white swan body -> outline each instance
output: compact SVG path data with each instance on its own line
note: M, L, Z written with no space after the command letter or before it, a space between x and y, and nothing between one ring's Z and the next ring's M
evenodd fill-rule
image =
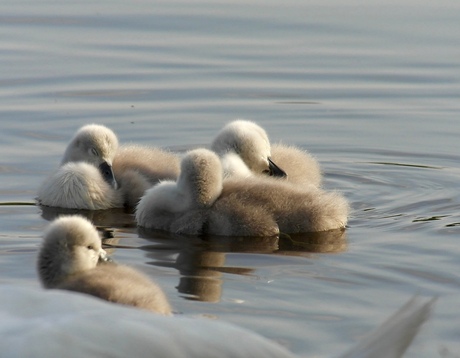
M95 227L86 219L80 216L64 216L53 221L46 230L43 243L39 253L37 268L41 282L45 288L53 288L80 292L95 296L108 301L137 307L163 314L171 314L171 308L162 290L146 276L127 266L99 262L105 260L106 254L101 245L101 240Z
M112 162L118 147L118 141L116 135L108 128L102 125L90 124L79 129L74 136L65 151L60 167L45 180L38 190L37 200L41 205L74 209L82 209L97 210L123 206L123 200L120 194L116 191L117 185L112 169Z
M81 358L85 357L142 358L244 358L248 357L293 358L297 356L272 341L253 332L222 321L175 316L165 317L118 305L112 305L89 296L57 290L45 291L41 289L16 285L0 285L0 345L2 349L2 356L14 358L33 358L58 357ZM377 357L398 358L402 356L423 324L428 318L433 306L433 300L412 299L400 309L382 325L372 332L349 351L339 357L346 358L373 358Z
M46 291L36 288L2 285L0 289L0 344L2 348L1 357L22 358L66 357L71 358L102 357L123 358L245 358L249 357L284 358L296 357L282 346L249 330L221 321L180 316L166 317L118 305L112 305L89 296L76 293L54 290Z
M162 183L147 191L137 207L136 218L139 226L195 235L206 234L233 236L266 236L279 234L280 232L293 233L315 231L325 231L346 226L349 207L347 201L337 193L329 193L311 186L308 190L297 188L285 181L277 181L257 176L251 176L243 180L239 177L224 180L220 160L216 154L206 149L196 149L188 152L182 160L181 173L177 182L168 182Z

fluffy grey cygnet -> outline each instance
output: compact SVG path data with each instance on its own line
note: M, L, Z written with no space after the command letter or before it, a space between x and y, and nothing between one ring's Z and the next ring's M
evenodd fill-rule
M271 147L272 158L274 162L279 163L287 173L286 181L298 185L305 186L312 185L316 187L320 187L322 183L322 170L317 160L307 151L292 145L288 145L280 143L274 143Z
M337 193L324 191L315 187L299 188L286 181L276 181L265 177L253 176L243 179L238 176L224 180L220 159L216 154L206 149L196 149L188 152L182 160L181 173L177 182L164 182L148 190L139 203L136 212L136 219L139 226L193 235L206 234L233 236L266 236L279 234L280 232L291 233L322 231L344 227L347 222L349 207L345 198Z
M135 145L123 145L118 150L113 162L113 168L115 176L120 183L120 187L125 205L135 207L146 190L161 181L166 180L176 180L179 175L180 169L180 156L170 151L154 147Z
M60 167L47 178L39 188L37 197L39 204L47 206L77 209L97 210L123 206L123 200L117 189L118 185L112 170L112 163L118 148L118 141L116 135L106 126L94 124L84 126L77 131L67 147L62 160Z
M70 290L87 294L112 302L136 307L167 315L171 313L171 308L166 297L161 289L145 275L127 266L104 262L106 258L106 254L101 245L101 240L95 227L86 219L80 216L64 216L53 221L45 231L43 243L39 253L37 267L41 282L45 288Z
M235 120L224 126L214 139L211 145L212 150L216 152L221 158L223 165L225 176L232 176L236 175L241 176L246 176L245 166L254 174L263 174L278 177L285 177L286 173L272 161L270 143L265 130L255 123L247 120ZM235 153L238 156L243 163L238 163L235 157Z
M67 147L60 167L48 177L38 190L38 201L41 205L74 209L99 210L127 206L134 207L147 189L162 180L169 179L176 179L179 173L180 159L178 155L168 151L153 147L134 145L126 145L119 147L117 137L112 130L102 125L90 124L82 127L77 131Z
M259 175L261 174L284 179L294 184L320 186L321 184L321 170L319 165L315 158L306 151L294 146L280 144L271 145L266 131L260 126L254 122L245 120L235 120L224 126L213 141L211 147L221 158L225 176L228 177L234 176L247 177L253 174Z
M219 196L222 190L223 174L220 159L216 154L206 149L198 149L187 152L181 162L181 172L177 181L164 181L149 189L141 199L136 209L136 219L139 226L179 233L197 235L203 232L203 225L205 224L209 209Z

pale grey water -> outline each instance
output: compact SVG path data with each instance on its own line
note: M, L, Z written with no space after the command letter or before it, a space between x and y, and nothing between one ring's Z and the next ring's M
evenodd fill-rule
M44 227L55 214L32 205L37 187L57 165L67 142L77 127L90 122L106 124L118 134L120 141L183 148L207 144L223 124L238 117L255 120L266 129L272 140L299 145L317 156L325 172L325 188L342 191L354 208L346 232L314 237L259 241L201 240L137 231L130 215L120 212L89 214L97 224L113 231L118 247L112 253L115 260L136 266L158 281L166 291L176 311L193 315L209 315L244 326L275 340L302 356L321 357L334 356L345 350L414 294L439 297L434 314L409 352L408 357L458 357L460 349L460 247L459 145L460 73L460 4L456 1L271 1L221 1L217 2L137 1L62 2L41 0L32 2L3 1L0 5L0 247L0 281L38 287L35 260Z

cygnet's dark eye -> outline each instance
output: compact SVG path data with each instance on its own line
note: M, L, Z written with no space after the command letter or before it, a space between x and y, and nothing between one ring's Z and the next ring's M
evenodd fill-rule
M93 245L88 245L87 248L89 250L94 250L94 249Z
M99 156L99 155L96 149L95 148L91 148L91 154L95 156Z
M266 169L267 170L263 170L262 173L263 174L270 175L270 170Z

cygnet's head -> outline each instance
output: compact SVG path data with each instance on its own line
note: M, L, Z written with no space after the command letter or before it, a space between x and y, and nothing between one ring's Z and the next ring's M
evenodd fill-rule
M210 206L218 198L222 191L223 173L221 163L219 157L213 152L203 148L188 151L181 162L181 172L177 184L179 189L183 192L188 192L193 202L203 206Z
M118 140L113 131L102 125L90 124L82 127L77 131L66 149L61 165L70 162L79 162L81 161L89 163L97 167L100 171L103 177L110 185L116 189L117 185L112 169L112 163L118 148Z
M45 232L43 242L39 254L37 266L40 279L44 287L49 288L54 288L63 282L70 276L79 272L95 268L100 261L107 261L106 251L102 249L101 239L97 231L90 221L80 216L64 216L55 220L50 224Z
M247 120L237 120L225 125L215 138L211 146L212 149L221 156L225 156L228 153L233 152L240 156L251 171L257 174L266 174L272 176L285 177L286 173L271 160L271 151L269 139L265 130L255 123Z

